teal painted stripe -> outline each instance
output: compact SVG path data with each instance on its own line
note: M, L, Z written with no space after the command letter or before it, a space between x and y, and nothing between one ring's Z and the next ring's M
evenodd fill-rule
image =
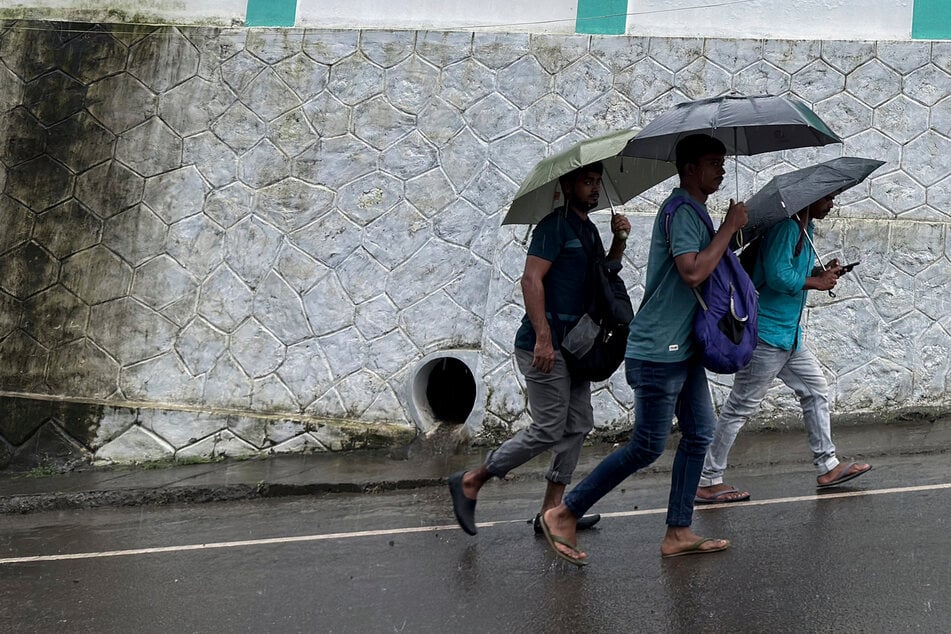
M946 0L914 0L912 30L912 39L951 39L951 3Z
M297 0L248 0L245 25L251 27L292 27L296 24Z
M626 30L626 14L628 10L628 0L578 0L576 24L576 33L593 34L624 34Z

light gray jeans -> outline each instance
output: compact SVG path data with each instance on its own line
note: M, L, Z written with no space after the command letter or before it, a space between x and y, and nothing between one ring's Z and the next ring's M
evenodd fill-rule
M774 378L779 378L796 393L800 401L810 449L819 475L829 472L839 464L831 437L828 386L817 359L808 349L803 347L790 351L771 346L760 341L754 351L750 365L736 373L732 389L718 419L713 440L707 451L699 486L710 486L722 483L729 453L740 429L754 413L765 396Z
M571 378L560 351L555 351L554 369L546 375L532 366L533 352L516 349L515 355L519 368L526 380L526 390L532 420L530 424L486 457L485 467L492 476L500 477L545 451L551 449L552 459L546 478L553 483L569 484L579 459L584 439L594 426L590 382Z

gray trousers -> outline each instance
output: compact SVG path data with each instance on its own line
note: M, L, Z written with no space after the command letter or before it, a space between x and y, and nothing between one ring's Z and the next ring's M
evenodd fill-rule
M802 346L792 351L782 350L759 341L750 364L736 373L732 389L720 413L713 440L707 451L699 486L711 486L723 483L723 475L727 467L728 455L740 429L755 412L767 393L774 378L779 378L796 393L800 401L809 444L818 474L822 475L834 469L839 463L831 436L828 385L819 363L811 351Z
M552 449L551 464L546 478L553 483L569 484L579 459L584 439L594 426L590 382L571 379L560 351L555 351L554 369L546 375L532 366L533 352L515 349L515 357L519 367L526 380L526 389L532 423L488 455L484 466L494 477L504 477L508 472L547 450Z

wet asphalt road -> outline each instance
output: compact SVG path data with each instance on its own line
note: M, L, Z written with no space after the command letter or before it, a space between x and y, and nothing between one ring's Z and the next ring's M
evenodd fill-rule
M663 560L659 557L668 475L636 474L593 510L617 515L605 517L597 530L580 534L591 565L579 570L554 558L524 521L533 515L544 483L531 477L489 484L479 501L479 522L496 522L471 538L454 527L447 495L441 487L372 495L343 495L184 506L101 509L0 516L0 632L934 632L951 632L951 453L874 460L874 471L817 499L809 465L731 470L730 481L753 492L752 503L699 510L694 527L699 534L733 538L734 547L722 553ZM46 555L47 560L16 562L10 559ZM158 552L121 552L153 548Z

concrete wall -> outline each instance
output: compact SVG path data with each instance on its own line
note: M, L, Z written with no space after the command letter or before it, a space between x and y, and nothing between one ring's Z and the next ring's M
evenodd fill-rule
M951 167L951 43L608 37L413 31L236 30L58 25L5 23L0 36L0 354L0 382L9 412L37 399L84 405L83 414L39 415L24 430L0 419L1 451L16 457L41 428L64 451L94 452L101 460L330 449L370 445L368 428L410 433L433 426L425 381L451 358L471 371L473 407L465 426L486 441L508 434L528 423L520 377L511 359L512 339L523 309L517 283L524 261L525 227L499 227L500 215L533 162L585 136L642 124L680 100L727 92L792 94L810 104L846 141L840 145L745 158L711 208L723 209L729 196L747 196L776 173L842 154L888 160L870 181L843 195L836 216L819 228L819 249L863 262L842 284L836 299L813 293L806 317L808 338L829 374L837 414L946 407L951 339L947 296ZM638 301L646 261L645 236L665 185L629 205L634 227L624 273ZM619 373L595 392L598 430L610 433L631 425L631 393ZM768 400L763 418L795 419L796 406L778 387ZM714 377L716 402L724 399L730 377ZM90 421L84 437L60 417Z

